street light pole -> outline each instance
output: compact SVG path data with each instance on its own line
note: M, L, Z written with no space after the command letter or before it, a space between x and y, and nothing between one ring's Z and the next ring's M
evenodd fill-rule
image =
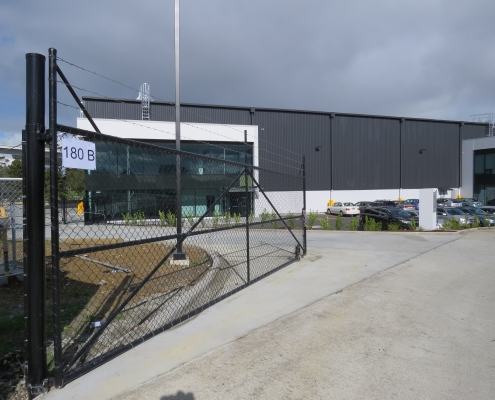
M179 63L180 59L179 43L180 29L179 18L180 4L180 0L175 0L175 109L176 145L176 149L180 151L180 67ZM176 215L177 237L177 241L181 240L182 230L182 213L181 190L181 162L180 155L176 155ZM182 243L179 243L176 251L174 254L174 260L185 260L186 256L182 248Z

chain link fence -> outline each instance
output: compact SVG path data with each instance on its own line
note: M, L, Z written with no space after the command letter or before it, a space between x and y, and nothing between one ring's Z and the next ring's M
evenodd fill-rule
M2 277L1 283L7 283L7 275L13 275L17 276L19 280L23 280L23 208L22 185L22 178L0 178L0 238L2 245L2 254L0 268L0 274Z
M55 379L65 383L160 332L170 328L230 295L298 259L304 249L304 203L303 178L262 169L246 164L177 151L155 145L115 138L59 125L60 134L57 139L63 150L63 139L79 139L95 143L96 169L89 171L58 166L57 182L50 182L58 190L58 223L50 266L47 272L53 276L53 311L55 322L49 354L55 354ZM299 191L266 192L272 182L299 189ZM176 164L180 156L181 169L180 188L180 208L178 208Z

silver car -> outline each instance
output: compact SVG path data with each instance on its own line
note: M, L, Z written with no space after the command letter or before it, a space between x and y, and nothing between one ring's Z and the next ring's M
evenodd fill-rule
M461 226L465 226L467 224L472 224L474 220L474 216L467 214L467 215L462 211L456 207L437 207L437 216L442 217L442 219L455 219Z
M460 199L459 199L464 207L482 207L483 205L483 203L475 200L476 199L470 198L462 198Z

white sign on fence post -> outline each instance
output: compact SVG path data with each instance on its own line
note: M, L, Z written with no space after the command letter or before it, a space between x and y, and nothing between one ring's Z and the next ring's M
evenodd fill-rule
M62 138L62 166L68 168L72 168L90 170L96 170L96 160L95 145L94 143L75 139L68 139Z

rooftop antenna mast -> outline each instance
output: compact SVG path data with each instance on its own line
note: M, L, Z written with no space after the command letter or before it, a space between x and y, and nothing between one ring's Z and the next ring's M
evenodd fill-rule
M137 99L137 100L141 100L142 114L142 120L149 120L150 118L150 101L154 99L150 96L150 86L148 83L144 83L140 86L139 95Z

